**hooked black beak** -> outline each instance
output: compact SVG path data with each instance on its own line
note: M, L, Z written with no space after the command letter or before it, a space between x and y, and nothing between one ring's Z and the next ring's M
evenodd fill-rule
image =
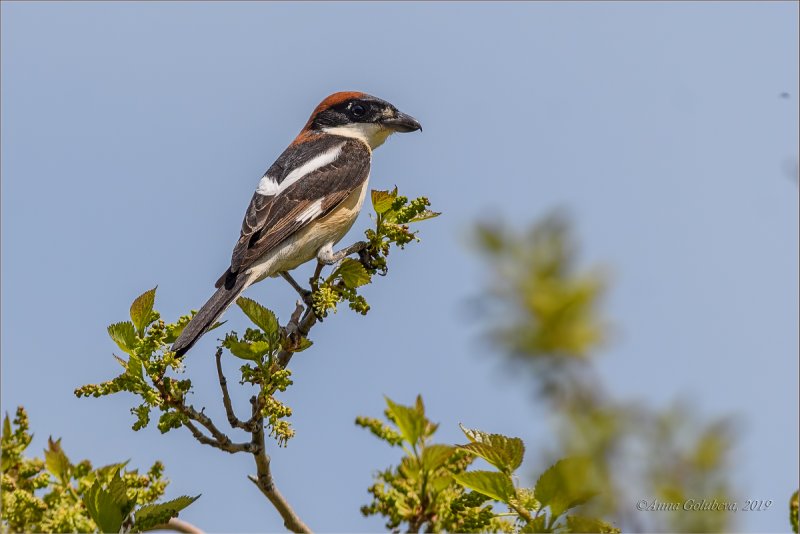
M401 112L397 111L393 117L383 118L380 123L396 131L396 132L405 133L420 130L423 130L419 122L411 116Z

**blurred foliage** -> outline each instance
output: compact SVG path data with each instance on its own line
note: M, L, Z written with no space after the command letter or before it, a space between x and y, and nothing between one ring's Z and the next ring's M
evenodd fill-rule
M62 449L60 440L49 439L43 458L28 458L23 455L32 441L27 414L22 407L18 407L13 423L7 413L3 421L2 444L2 532L139 532L153 529L165 523L198 497L184 497L158 504L154 503L163 495L168 482L163 476L163 465L158 461L142 476L135 470L126 470L127 461L94 469L88 459L73 464Z
M594 367L595 355L608 337L609 326L601 313L602 298L608 282L601 269L578 269L576 248L567 217L551 213L527 230L519 233L497 223L483 223L476 228L476 244L489 269L490 279L482 301L489 326L488 339L516 362L531 369L534 385L553 422L557 443L541 460L547 462L563 457L587 457L597 471L600 488L597 496L585 507L594 515L611 518L624 529L637 531L720 532L731 530L735 514L718 511L639 513L634 506L637 501L682 502L690 497L732 502L730 475L732 426L726 418L701 423L691 416L692 411L680 404L660 411L615 398L606 391Z
M438 427L427 418L421 396L413 406L400 405L387 398L386 423L374 418L358 417L355 424L368 429L377 437L391 446L400 447L405 452L398 466L388 468L376 474L376 481L369 489L373 501L361 508L364 516L379 515L385 516L387 528L397 532L401 526L409 532L559 532L620 532L611 525L601 520L572 513L573 509L591 499L597 492L597 476L590 461L577 457L562 459L543 472L533 488L519 487L515 482L518 478L516 471L522 463L525 448L521 439L461 427L469 443L459 445L430 443ZM482 459L491 466L492 470L468 469L475 459Z
M531 360L552 360L558 365L566 358L583 359L604 339L605 326L597 311L597 305L605 286L604 278L600 272L575 273L575 248L568 237L569 227L565 218L551 215L522 235L516 235L497 225L484 224L477 227L477 241L480 248L490 260L493 273L488 291L501 316L495 323L492 336L497 343L511 353Z
M795 534L799 533L798 532L798 509L800 505L799 500L799 492L795 491L790 500L790 523Z

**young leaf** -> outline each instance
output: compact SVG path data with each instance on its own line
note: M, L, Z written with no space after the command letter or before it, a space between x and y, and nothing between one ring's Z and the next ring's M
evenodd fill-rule
M101 484L109 484L117 474L128 464L130 460L126 460L125 462L119 463L109 464L96 469L94 472L95 479L101 482Z
M48 440L48 448L44 450L45 458L45 464L48 471L59 479L64 484L68 484L70 479L71 463L63 451L60 444L60 439L53 441L51 436Z
M200 497L200 495L194 497L184 496L175 499L164 503L144 505L135 512L134 516L135 520L133 529L137 532L141 532L151 530L155 527L167 523L170 519L178 516L180 511L186 508Z
M509 474L516 470L521 464L524 456L524 443L520 438L508 437L498 434L491 434L476 430L469 429L460 424L462 430L472 443L458 447L482 458L500 470Z
M133 323L127 321L110 325L107 329L109 335L112 339L120 348L122 350L129 354L133 353L136 341L136 334Z
M3 423L2 438L4 440L10 438L12 431L10 419L8 413L6 413Z
M427 209L410 219L409 222L418 222L429 219L437 217L442 214L439 212L435 212Z
M426 424L426 419L423 412L411 407L399 405L395 403L387 397L385 397L387 404L390 417L397 426L404 439L411 445L415 446L424 433Z
M452 475L459 484L498 501L507 503L515 497L515 489L510 477L506 474L492 471L470 471Z
M125 518L122 511L122 506L114 500L112 494L104 489L101 485L99 481L95 481L93 485L83 494L83 501L87 511L96 524L100 532L119 532L123 521Z
M135 378L142 379L143 375L143 365L141 361L133 355L131 355L126 365L126 373L130 376Z
M549 506L553 517L558 517L568 510L585 502L598 493L598 485L593 473L591 463L587 458L577 457L570 457L558 461L541 475L537 481L535 488L535 496L542 506Z
M422 466L424 470L431 472L442 466L452 455L456 450L456 448L448 445L440 444L433 444L425 447L422 452L421 459Z
M152 322L151 320L157 286L150 290L146 291L134 300L130 308L130 316L132 321L141 336L144 332L145 328Z
M123 518L127 518L130 513L133 509L136 503L135 500L131 499L127 496L127 488L120 475L117 469L108 486L108 492L111 496L114 502L119 508Z
M253 300L245 297L240 297L236 300L237 304L252 322L269 335L273 335L277 333L279 327L277 319L274 313L260 304Z
M379 190L372 190L371 197L374 210L378 214L384 213L390 209L397 196L397 187L392 192Z
M291 350L296 353L301 352L309 348L313 345L312 341L305 337L303 337Z
M351 258L345 258L334 274L340 276L347 287L353 289L366 284L370 282L370 276L362 264L358 261Z
M255 361L259 361L261 355L255 349L254 351L256 343L251 343L239 341L231 337L225 339L222 344L226 348L235 356L241 359ZM269 348L267 344L267 351ZM261 344L265 344L262 341Z

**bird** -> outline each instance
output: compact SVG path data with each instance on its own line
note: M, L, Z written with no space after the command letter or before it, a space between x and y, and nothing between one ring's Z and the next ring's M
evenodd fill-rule
M215 284L216 291L186 325L171 347L177 357L182 357L217 321L227 309L249 286L266 278L283 274L291 282L288 272L316 257L321 264L332 265L350 252L346 250L334 252L333 248L346 234L357 218L367 191L373 150L383 144L391 134L422 131L420 123L410 115L401 112L391 103L363 92L344 91L329 95L315 109L298 135L261 177L246 211L238 240L233 249L230 265Z

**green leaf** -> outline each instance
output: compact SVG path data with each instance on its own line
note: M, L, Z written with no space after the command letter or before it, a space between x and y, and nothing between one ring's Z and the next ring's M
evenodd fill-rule
M180 511L186 508L200 497L200 495L194 497L184 496L163 503L144 505L135 512L134 517L135 518L133 530L137 532L152 530L157 526L167 523L170 519L178 516Z
M130 460L127 461L120 463L109 464L96 469L93 472L95 480L99 480L102 484L109 484L117 474L128 464Z
M235 356L241 359L256 361L256 362L260 360L260 356L264 354L266 351L260 354L254 349L256 349L255 345L266 345L267 350L269 349L269 345L264 342L251 343L237 340L231 336L223 340L222 345L230 351Z
M96 524L100 532L113 533L119 532L123 522L126 516L123 513L123 506L116 502L113 495L102 487L99 481L95 481L93 485L83 494L83 502L87 511Z
M422 466L424 470L431 472L442 466L452 455L456 450L456 448L448 445L440 444L433 444L425 447L422 452L421 457Z
M340 276L345 285L349 288L353 289L369 283L371 279L370 276L362 264L358 261L351 258L344 259L339 267L334 274L334 276Z
M220 327L226 323L227 321L228 320L224 321L220 321L216 322L211 326L210 326L206 332L207 333L216 329Z
M542 506L549 506L553 517L556 518L568 510L585 502L598 493L599 486L590 460L582 457L570 457L558 461L541 475L537 481L535 488L535 496Z
M390 419L395 423L404 439L413 446L416 446L421 437L423 436L426 424L426 419L424 415L424 408L420 412L419 405L415 408L396 404L389 398L385 397L387 403Z
M130 308L130 316L132 321L141 336L144 332L145 328L152 322L152 314L157 286L142 294L134 300Z
M118 469L115 473L108 486L108 491L112 498L114 503L120 507L120 512L125 519L135 507L135 500L130 499L127 495L127 487L121 478Z
M12 432L11 421L7 412L4 418L2 434L2 439L7 439L11 436Z
M262 330L269 335L273 335L277 333L279 328L278 322L274 313L260 304L253 300L245 297L240 297L236 300L237 304L252 322Z
M143 366L142 361L135 357L136 356L131 355L127 363L126 368L127 374L131 376L139 379L143 378Z
M296 352L301 352L309 348L313 345L313 341L312 341L305 337L303 337L299 342L295 348L293 348L293 352L298 353Z
M136 334L133 323L127 321L110 325L107 329L109 335L112 339L120 348L122 350L129 354L133 353L136 342Z
M453 477L459 484L489 497L495 500L507 503L515 497L515 489L510 477L506 474L492 471L471 471L458 474L454 474Z
M500 470L510 474L521 465L525 450L523 441L519 438L487 433L477 430L469 429L460 424L462 431L472 443L458 447L482 458Z
M798 511L800 507L800 491L795 491L790 500L790 521L794 533L798 534Z
M436 212L426 209L420 213L409 220L409 222L418 222L437 217L442 214L440 212Z
M386 211L390 209L397 196L397 187L393 191L371 190L371 196L373 207L376 213L381 214L385 213Z
M70 479L71 469L72 465L62 449L60 443L60 439L53 441L51 436L48 439L48 448L44 450L45 458L45 464L48 471L59 479L62 484L68 484Z

